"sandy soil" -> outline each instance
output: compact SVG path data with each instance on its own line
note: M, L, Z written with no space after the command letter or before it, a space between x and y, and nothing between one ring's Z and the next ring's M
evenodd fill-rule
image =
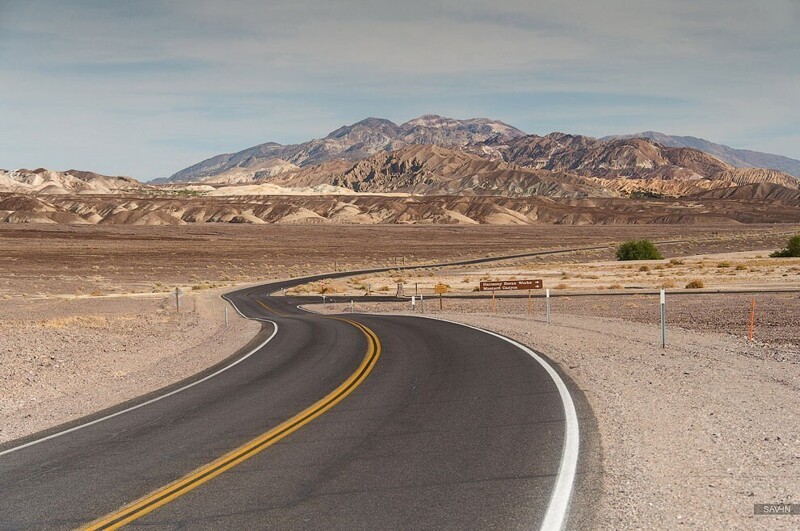
M230 286L236 283L290 277L326 271L475 258L557 248L609 245L604 251L572 253L518 264L561 262L573 263L612 259L614 244L629 239L679 240L675 244L660 246L667 257L710 252L731 252L758 249L777 249L785 246L789 234L800 232L796 225L749 225L551 226L423 226L269 225L205 224L176 227L120 226L34 225L0 224L0 299L33 299L51 296L93 296L126 293L164 292L176 286Z
M0 324L0 422L0 442L11 440L103 409L158 389L199 372L231 355L254 337L260 328L256 322L243 319L229 308L229 329L224 327L224 301L219 298L220 290L210 290L184 296L180 315L176 315L172 299L163 295L144 297L106 297L66 301L0 301L0 310L4 317Z
M538 316L486 312L486 301L461 302L457 313L428 311L428 315L446 318L498 331L541 351L557 363L584 393L596 417L602 456L598 467L581 471L589 485L594 479L602 486L592 506L591 527L606 529L796 529L796 517L753 516L753 503L778 502L797 503L800 495L800 418L796 413L800 397L800 349L796 346L767 345L726 334L696 331L670 326L667 350L660 349L658 326L609 318L569 315L562 311L554 313L551 326ZM400 306L374 303L358 306L355 311L399 311ZM347 306L328 304L325 311L344 311Z

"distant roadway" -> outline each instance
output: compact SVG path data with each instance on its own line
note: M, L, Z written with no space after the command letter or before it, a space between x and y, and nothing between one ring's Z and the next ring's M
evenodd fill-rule
M0 529L115 528L126 524L159 529L268 529L561 528L567 521L578 457L578 423L571 395L556 371L538 354L499 336L458 324L409 316L367 315L320 316L297 309L310 298L271 296L286 288L315 279L354 274L342 272L242 289L225 296L239 313L263 323L262 331L247 347L221 364L178 384L80 420L0 446ZM494 261L499 257L461 262Z

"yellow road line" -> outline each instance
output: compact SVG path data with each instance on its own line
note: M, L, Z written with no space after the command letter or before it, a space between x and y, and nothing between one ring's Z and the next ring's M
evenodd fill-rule
M277 315L281 317L286 317L290 316L290 315L280 311L276 310L273 308L267 305L261 301L256 299L256 302L268 311Z
M359 323L346 319L339 319L356 327L367 337L368 343L367 353L358 368L340 386L316 403L274 428L259 436L242 446L203 466L184 477L159 489L124 507L86 525L85 530L117 529L145 515L252 457L307 424L327 411L342 400L364 381L374 367L381 352L381 344L376 334L369 328Z

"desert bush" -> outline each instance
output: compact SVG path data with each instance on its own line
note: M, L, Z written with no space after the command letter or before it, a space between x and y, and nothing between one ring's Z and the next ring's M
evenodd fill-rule
M800 234L792 237L789 241L786 248L783 249L770 254L770 257L800 257Z
M702 280L696 279L697 280L693 280L686 284L685 289L700 289L704 287L704 283Z
M622 244L617 248L616 255L617 259L621 261L626 260L659 260L663 259L663 255L658 250L652 242L648 240L640 240L636 241L629 241Z
M673 280L669 279L662 282L661 287L662 288L666 289L668 288L672 288L676 287L676 282Z
M642 265L639 269L640 272L646 272L650 271L650 267L646 265Z
M684 260L675 258L671 258L673 259L670 259L669 264L673 266L678 265L684 265Z
M743 264L738 264L735 268L735 270L740 271L742 271L747 270L747 266L746 266Z
M731 266L730 262L724 261L723 262L719 262L717 265L718 268L727 268Z

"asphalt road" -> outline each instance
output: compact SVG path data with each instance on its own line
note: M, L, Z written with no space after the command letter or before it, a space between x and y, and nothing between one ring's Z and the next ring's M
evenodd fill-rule
M346 529L389 528L536 528L541 525L559 481L562 488L567 426L563 398L551 374L527 352L497 337L455 324L411 317L352 315L343 320L313 315L296 309L299 299L268 295L297 281L245 289L228 296L243 315L265 321L255 344L223 365L160 393L153 394L68 425L0 447L0 529L55 529L80 527L111 514L104 522L163 529L276 528ZM239 363L208 377L238 358ZM144 497L133 509L118 510Z

